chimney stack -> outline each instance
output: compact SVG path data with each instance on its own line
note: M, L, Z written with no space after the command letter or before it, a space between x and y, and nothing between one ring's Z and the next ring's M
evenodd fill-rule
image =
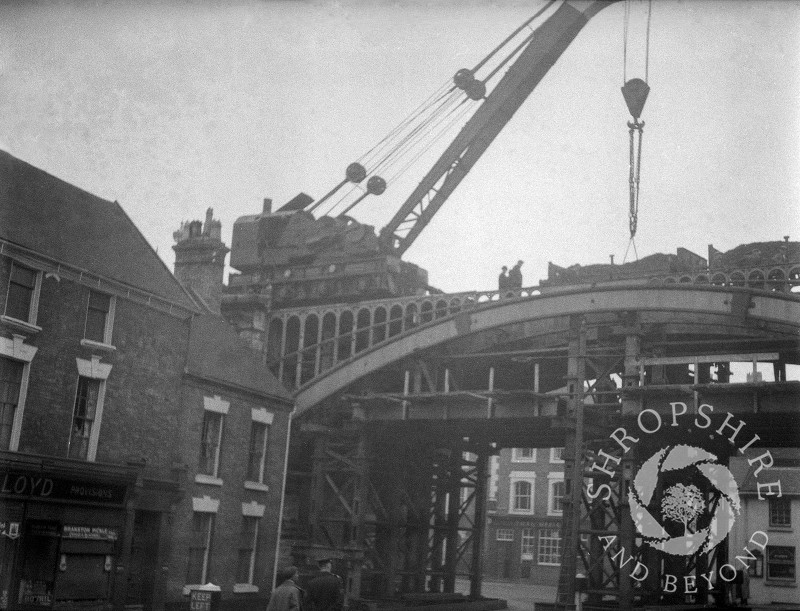
M223 287L225 258L229 250L221 240L221 222L213 217L213 209L209 207L206 213L205 224L198 220L182 223L181 228L173 234L176 244L172 247L176 254L174 272L178 280L188 289L203 300L208 309L219 315Z
M272 209L272 199L270 198L264 198L263 201L263 207L262 212L263 214L267 214L271 213Z

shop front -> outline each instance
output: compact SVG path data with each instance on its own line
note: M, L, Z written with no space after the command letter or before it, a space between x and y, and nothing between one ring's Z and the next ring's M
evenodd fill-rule
M129 556L130 538L125 537L127 524L131 521L127 510L139 473L138 466L100 465L50 459L0 459L0 610L77 609L112 609L116 590L124 585L123 559Z

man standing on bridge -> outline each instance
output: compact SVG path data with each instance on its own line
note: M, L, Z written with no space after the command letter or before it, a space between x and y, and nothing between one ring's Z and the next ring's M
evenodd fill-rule
M501 292L509 287L509 278L507 272L508 269L507 266L502 266L502 271L498 278L498 288Z
M513 266L508 275L508 287L512 289L518 289L522 287L522 278L521 267L523 263L523 260L518 260L517 264Z

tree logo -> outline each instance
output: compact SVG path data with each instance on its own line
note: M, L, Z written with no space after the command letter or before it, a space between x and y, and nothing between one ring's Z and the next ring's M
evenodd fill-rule
M700 448L686 445L676 445L663 448L644 462L635 477L629 495L630 511L637 529L647 544L670 555L687 556L697 553L707 553L727 537L740 510L738 487L730 471L718 462L716 456ZM653 514L660 515L664 519L660 522ZM656 495L657 490L664 492Z

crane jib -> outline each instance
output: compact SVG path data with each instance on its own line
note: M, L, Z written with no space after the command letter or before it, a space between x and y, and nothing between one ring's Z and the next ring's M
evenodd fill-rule
M459 133L385 227L381 231L381 238L399 254L405 252L426 225L545 75L572 42L589 19L617 0L585 0L564 3L536 30L536 34ZM401 235L397 232L408 227L408 231Z

